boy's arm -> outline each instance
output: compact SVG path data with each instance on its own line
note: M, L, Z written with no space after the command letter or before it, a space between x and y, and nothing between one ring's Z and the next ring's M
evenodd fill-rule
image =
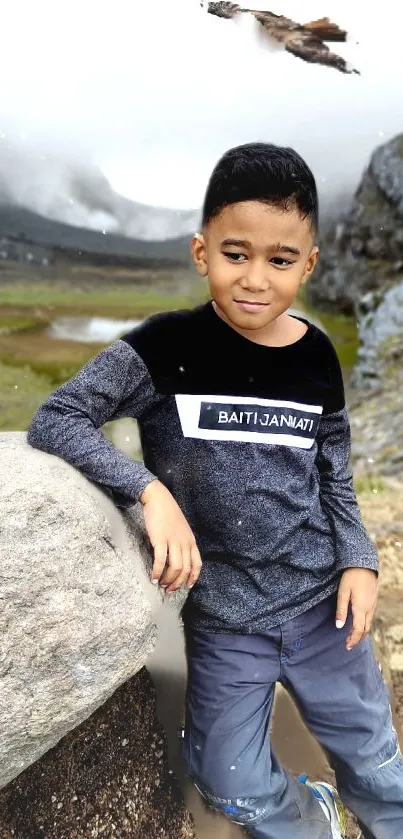
M364 568L378 571L378 558L376 549L367 532L362 520L353 484L352 472L349 464L351 445L350 426L346 409L344 406L336 412L323 415L320 421L317 440L318 452L316 461L320 479L320 495L322 506L330 522L334 535L338 569L343 570L350 568Z
M363 524L355 493L350 465L351 433L344 397L344 390L341 370L335 351L331 348L333 357L329 367L330 378L329 399L319 425L317 440L318 450L316 461L320 479L320 494L322 506L328 517L333 531L337 567L341 573L338 591L335 621L337 629L345 627L350 608L352 613L352 624L345 642L348 650L360 643L370 631L377 598L377 586L378 558L376 549Z
M118 340L94 358L73 378L54 392L37 411L28 432L28 443L34 447L62 458L78 469L89 479L101 485L113 495L115 501L119 506L127 507L138 501L144 489L155 477L143 464L132 459L119 450L104 437L100 427L109 420L125 416L139 417L145 409L151 405L155 396L147 369L138 354L125 342Z
M28 442L35 447L64 459L93 481L101 485L111 493L117 506L128 507L140 500L143 505L145 526L154 552L152 582L161 584L169 594L185 585L190 588L197 582L201 568L201 560L194 536L182 512L168 489L141 463L131 459L106 440L99 427L109 420L127 416L140 418L144 411L151 407L157 397L148 371L142 359L127 342L119 340L85 366L76 376L53 393L37 412L28 431Z

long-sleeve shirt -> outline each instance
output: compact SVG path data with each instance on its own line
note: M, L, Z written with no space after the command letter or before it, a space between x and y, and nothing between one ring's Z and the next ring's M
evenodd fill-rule
M184 621L193 627L216 632L258 632L296 616L335 592L343 569L361 567L377 570L377 553L362 523L349 468L350 434L341 370L335 351L327 335L308 321L306 334L290 346L274 347L261 345L242 336L217 316L211 301L197 308L152 316L97 355L76 376L53 393L35 415L28 434L29 444L63 458L110 493L118 506L127 507L136 503L145 487L156 477L172 492L193 531L203 560L201 576L189 595L183 611ZM138 420L144 462L135 461L115 448L100 430L106 421L128 416Z

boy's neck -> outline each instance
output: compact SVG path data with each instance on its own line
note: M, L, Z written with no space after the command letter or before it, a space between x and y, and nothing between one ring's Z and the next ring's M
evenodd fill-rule
M306 324L300 320L289 315L285 312L280 315L273 321L261 329L249 330L239 328L228 319L225 314L212 299L212 305L215 312L228 326L251 342L270 347L279 347L291 345L299 340L306 333L308 328Z

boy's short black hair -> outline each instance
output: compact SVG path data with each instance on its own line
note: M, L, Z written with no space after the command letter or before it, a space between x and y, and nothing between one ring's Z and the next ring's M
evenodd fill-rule
M259 142L240 145L230 149L220 158L211 175L206 191L202 213L202 226L206 224L228 205L245 201L260 201L285 210L296 208L300 213L302 218L309 218L314 233L318 229L318 198L315 180L311 170L299 154L291 148Z

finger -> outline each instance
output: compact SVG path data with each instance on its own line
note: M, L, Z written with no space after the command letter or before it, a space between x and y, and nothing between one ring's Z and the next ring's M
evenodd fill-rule
M167 587L171 585L178 577L182 570L182 553L180 544L176 544L168 543L168 551L167 566L163 575L160 581L160 585Z
M152 583L156 585L160 579L162 573L166 564L167 556L167 551L168 547L166 542L155 544L154 549L154 560L151 577Z
M350 651L362 641L365 636L364 630L358 630L353 630L348 637L346 644L347 651Z
M200 554L196 542L191 545L190 558L191 556L191 568L187 583L188 589L192 588L197 581L199 577L201 570L202 566L202 562Z
M374 614L374 609L370 609L366 614L365 627L365 633L367 636L370 632L373 618Z
M346 646L349 651L355 646L362 640L365 635L365 624L366 616L365 612L361 611L356 611L353 615L353 627L351 632L347 639Z
M175 581L168 587L166 591L169 594L180 589L187 581L190 572L191 566L190 545L188 546L182 546L181 552L182 554L182 569Z
M347 619L350 601L351 592L349 584L344 584L342 579L339 587L337 599L336 616L336 628L339 629L343 628L345 624Z

